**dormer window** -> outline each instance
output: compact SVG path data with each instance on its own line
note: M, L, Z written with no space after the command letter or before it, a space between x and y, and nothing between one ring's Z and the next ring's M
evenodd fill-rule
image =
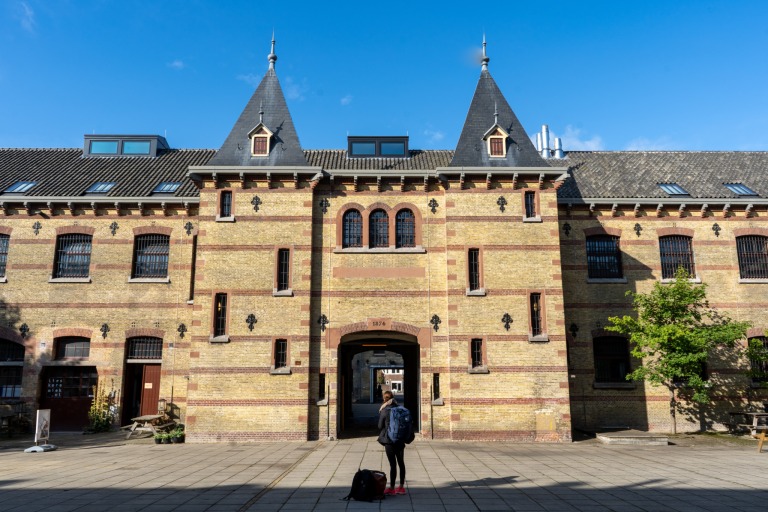
M497 124L486 133L483 138L487 144L487 149L489 156L502 158L506 157L506 143L508 136L507 132L504 130Z
M270 148L270 140L273 134L263 123L261 123L253 129L249 135L251 139L251 148L252 156L268 156Z

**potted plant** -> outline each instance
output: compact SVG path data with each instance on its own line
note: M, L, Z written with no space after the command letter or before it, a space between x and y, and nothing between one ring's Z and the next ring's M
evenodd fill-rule
M153 435L155 444L162 444L164 433L158 432Z
M163 433L161 434L162 438L162 444L171 444L171 437L169 433Z
M183 426L179 425L169 433L170 438L172 443L183 443L185 439L185 434Z

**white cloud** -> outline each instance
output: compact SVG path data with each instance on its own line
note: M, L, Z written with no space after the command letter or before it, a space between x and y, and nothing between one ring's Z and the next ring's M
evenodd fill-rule
M563 151L601 151L605 149L602 139L599 135L595 135L589 138L582 134L582 130L574 127L571 125L567 125L562 135L550 129L550 149L554 149L554 139L560 136L562 143ZM536 134L531 136L532 143L536 144Z
M286 79L284 91L287 99L302 101L305 99L305 95L310 89L305 80L300 83L295 82L292 77L287 77Z
M171 62L167 64L168 67L175 70L180 70L185 69L186 65L183 61L179 59L176 59Z
M35 14L34 10L30 7L28 3L22 0L19 4L21 9L20 14L20 22L23 29L31 33L35 33L36 25Z
M340 99L340 103L342 106L346 106L350 104L352 102L353 96L350 94L348 94L346 95Z
M631 140L626 146L625 150L630 151L662 151L674 149L675 145L666 137L662 137L655 140L651 140L647 138L642 137Z
M236 78L245 82L254 88L257 87L261 80L261 77L254 74L246 74L244 75L238 75Z
M443 140L445 135L444 133L438 130L426 129L422 132L427 138L427 144L435 144Z

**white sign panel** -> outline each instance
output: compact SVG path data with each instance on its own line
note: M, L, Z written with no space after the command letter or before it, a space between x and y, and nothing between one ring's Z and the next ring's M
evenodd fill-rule
M45 410L38 410L37 413L36 429L35 434L35 443L37 444L42 441L43 441L47 444L49 438L50 426L50 408Z

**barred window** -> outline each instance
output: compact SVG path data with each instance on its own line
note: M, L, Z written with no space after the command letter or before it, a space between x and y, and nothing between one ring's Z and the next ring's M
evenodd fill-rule
M290 290L290 249L278 249L278 265L277 288L278 291Z
M55 358L58 360L74 358L83 359L87 359L89 356L90 344L90 339L83 337L63 337L57 339L55 345Z
M692 246L692 238L687 236L673 235L669 236L664 236L659 238L660 253L663 279L670 279L674 278L678 268L682 267L687 271L690 276L695 276L695 270Z
M216 293L214 301L214 322L213 337L226 335L227 329L227 293Z
M607 235L587 236L586 243L586 247L588 271L588 277L593 279L608 278L623 278L622 274L621 255L619 237Z
M66 234L57 236L53 278L80 278L89 276L89 270L92 242L92 236L84 234Z
M220 195L220 206L219 217L232 217L232 191L222 191Z
M483 339L472 339L470 344L471 358L471 364L472 368L482 367L484 365L483 350Z
M396 216L396 247L398 248L415 246L415 220L413 212L409 209L403 209L398 212Z
M384 248L389 247L388 232L388 214L383 210L379 209L372 212L369 219L369 225L370 247L375 248Z
M530 191L526 191L524 194L525 218L532 218L536 217L536 211L535 192Z
M768 361L764 360L757 360L751 359L750 362L752 377L752 382L758 383L763 382L768 382ZM768 337L762 336L749 338L749 342L756 341L762 344L764 350L768 351Z
M740 276L743 279L768 279L768 237L751 235L738 237L736 239Z
M132 277L137 278L163 278L168 276L168 269L170 237L166 235L154 234L135 236L133 273Z
M629 344L627 339L620 337L600 337L593 340L595 375L595 382L626 382L626 376L630 371L630 359Z
M480 258L479 249L473 248L468 250L468 282L470 291L478 290L481 288L480 279Z
M542 334L541 296L541 293L531 293L530 298L531 331L531 336L538 336Z
M163 341L161 338L151 337L134 337L127 340L126 359L162 359L162 347Z
M283 339L278 339L275 341L274 354L274 367L275 369L287 367L287 340Z
M5 277L6 273L6 268L9 243L10 235L0 234L0 277Z
M362 247L362 217L359 211L353 209L346 212L345 213L342 219L342 247Z

